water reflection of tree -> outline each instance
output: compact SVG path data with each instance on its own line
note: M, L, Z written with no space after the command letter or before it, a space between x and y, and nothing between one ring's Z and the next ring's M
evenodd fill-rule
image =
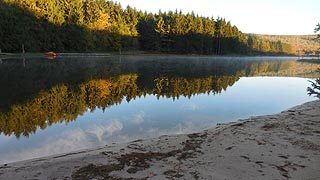
M150 94L154 95L159 98L164 97L171 98L175 100L182 96L190 98L194 95L202 93L207 93L218 94L234 84L242 76L250 76L270 74L299 74L301 70L307 70L308 64L298 64L294 61L276 61L268 62L258 61L246 62L234 60L214 61L204 61L197 60L186 63L183 61L169 61L165 60L157 61L146 61L140 62L123 60L120 65L119 61L107 60L97 60L73 60L72 62L65 60L54 62L41 63L34 61L26 61L26 66L12 62L4 62L0 67L0 82L3 86L0 97L2 104L0 108L0 132L6 135L27 136L36 132L38 128L43 129L55 123L67 123L74 120L88 110L93 111L97 108L105 110L108 107L119 104L124 100L129 102L133 99ZM15 92L14 97L11 92Z
M158 97L163 96L174 99L180 96L190 97L199 93L208 93L213 90L216 94L223 89L225 89L239 79L239 76L226 76L219 78L214 78L210 77L201 79L201 78L188 80L184 78L171 78L173 79L164 78L168 81L164 84L157 77L153 89L144 89L144 92L140 90L136 83L138 77L135 73L107 79L92 80L81 84L77 87L64 85L59 85L55 86L48 91L43 91L35 98L25 103L12 105L9 111L0 113L0 131L6 135L14 134L17 138L22 135L27 136L31 133L35 133L38 128L44 129L52 124L65 122L66 123L74 120L89 109L93 111L97 108L104 109L113 105L120 104L125 97L128 102L145 94L154 94Z
M320 78L318 78L314 81L310 81L311 83L311 87L308 87L307 90L309 95L314 95L318 98L320 99ZM320 69L318 69L319 74L320 73Z

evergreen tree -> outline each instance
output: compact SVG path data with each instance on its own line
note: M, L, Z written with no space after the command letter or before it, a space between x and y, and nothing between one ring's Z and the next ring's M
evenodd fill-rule
M20 52L22 44L28 52L48 51L73 52L117 51L122 48L127 50L134 49L139 49L145 51L173 53L208 54L229 54L234 53L238 54L253 53L288 53L292 50L290 45L278 42L259 40L252 36L247 37L235 26L220 17L216 19L198 16L193 12L184 14L179 10L166 12L159 11L157 14L143 13L134 9L129 6L124 9L118 4L112 1L98 0L0 0L0 7L1 8L0 15L0 47L3 51L14 52Z
M320 24L319 22L316 26L316 28L314 30L315 34L316 33L320 31ZM318 40L320 40L320 32L318 35Z

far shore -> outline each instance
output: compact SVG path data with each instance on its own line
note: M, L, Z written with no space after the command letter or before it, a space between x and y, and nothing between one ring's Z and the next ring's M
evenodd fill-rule
M312 58L310 59L300 59L297 61L302 62L313 63L320 64L320 58Z
M0 179L129 179L214 179L221 180L225 179L250 180L290 179L295 180L307 179L312 180L320 179L320 100L303 104L277 114L253 117L235 122L223 124L198 133L167 136L167 135L152 139L138 140L132 142L105 146L101 148L81 151L7 164L0 166Z
M176 54L158 53L154 52L136 51L124 51L120 52L102 52L82 53L72 53L60 52L56 52L57 55L61 57L92 57L101 56L99 57L108 56L128 55L147 56L195 56L200 57L198 56L207 57L286 57L295 58L299 59L299 56L295 55L267 55L263 54L259 55L239 54L231 54L217 55L213 54L209 55L203 54ZM0 59L22 58L37 58L46 57L44 53L38 52L17 53L6 53L2 52L1 54L0 52Z

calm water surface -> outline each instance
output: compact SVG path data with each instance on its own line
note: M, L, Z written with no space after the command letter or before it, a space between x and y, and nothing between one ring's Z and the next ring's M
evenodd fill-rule
M127 57L65 58L59 58L54 60L40 59L20 59L2 60L0 67L0 163L6 163L78 150L103 146L107 144L125 142L138 139L155 137L166 134L191 133L212 127L219 123L223 123L258 115L277 113L299 104L316 99L307 95L306 89L310 84L309 79L319 77L315 71L320 65L296 62L294 58L222 58L173 56L169 57L141 56L125 56Z

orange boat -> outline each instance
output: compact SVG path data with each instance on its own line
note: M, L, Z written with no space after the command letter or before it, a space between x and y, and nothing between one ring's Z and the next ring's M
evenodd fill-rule
M44 53L46 58L50 59L54 59L58 57L58 54L53 52L46 52Z

